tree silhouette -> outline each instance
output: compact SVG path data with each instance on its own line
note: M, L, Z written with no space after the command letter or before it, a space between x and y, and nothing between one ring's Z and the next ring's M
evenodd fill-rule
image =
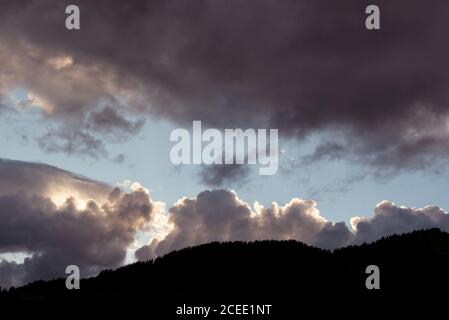
M436 228L407 234L389 236L370 244L365 244L338 249L333 252L309 246L297 241L271 241L212 243L172 252L157 259L132 264L113 270L104 270L97 277L81 280L81 290L66 290L63 278L50 281L39 281L3 293L0 298L5 301L35 301L57 303L71 302L81 305L90 301L103 302L109 305L114 301L123 305L128 303L133 306L139 303L151 304L151 311L163 314L183 303L217 304L236 303L254 304L269 303L277 306L278 313L291 314L300 303L301 308L315 308L322 309L324 305L341 305L349 302L361 306L373 303L383 304L400 299L435 299L437 294L449 287L449 235ZM368 290L365 286L366 275L365 270L368 265L377 265L380 269L380 290Z

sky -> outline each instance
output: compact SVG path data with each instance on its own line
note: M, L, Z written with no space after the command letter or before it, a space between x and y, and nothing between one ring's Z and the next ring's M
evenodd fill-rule
M0 286L11 286L63 274L66 264L79 264L86 275L137 260L150 259L179 248L214 241L273 239L295 239L327 249L374 240L382 236L435 226L448 231L449 185L447 162L449 151L449 74L447 66L448 3L441 1L408 1L406 7L398 2L377 1L381 14L381 30L367 30L365 25L367 1L293 1L287 0L187 1L75 1L80 9L80 30L65 29L65 8L70 2L50 0L25 0L21 2L0 0L0 205ZM179 127L192 131L192 121L201 121L205 129L277 129L279 133L278 171L272 176L260 176L257 165L174 165L170 158L170 133Z

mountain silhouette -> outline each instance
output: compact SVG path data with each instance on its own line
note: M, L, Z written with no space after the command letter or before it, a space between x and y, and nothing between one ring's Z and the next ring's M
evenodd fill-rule
M393 308L398 312L412 312L413 308L440 301L449 287L449 234L436 229L430 229L399 235L388 236L373 243L339 249L332 252L309 246L297 241L269 241L212 243L173 252L152 261L134 263L114 270L105 270L95 277L81 280L81 290L66 290L65 279L36 282L0 293L0 301L12 303L38 303L42 305L58 305L70 302L78 307L87 304L96 307L107 305L128 306L135 312L145 308L152 314L162 314L161 319L176 318L176 308L185 305L206 305L215 306L219 313L221 304L245 304L272 305L270 315L264 315L262 319L283 319L285 315L300 314L304 311L335 312L356 308L363 308L375 312L379 306ZM380 289L368 290L365 283L368 276L365 269L370 265L378 266L380 271Z

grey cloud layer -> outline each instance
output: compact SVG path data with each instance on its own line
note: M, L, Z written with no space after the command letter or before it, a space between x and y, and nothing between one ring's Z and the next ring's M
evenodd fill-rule
M152 221L154 213L154 205L145 190L136 190L130 193L125 193L97 182L86 179L52 167L38 164L1 161L0 169L0 253L8 253L23 252L31 255L22 264L0 261L0 285L5 286L17 285L38 279L47 279L63 275L67 265L74 264L78 265L85 276L91 275L105 268L118 266L124 262L127 249L133 243L136 233ZM57 206L53 200L54 192L46 188L53 187L58 191L57 186L64 186L65 203ZM92 196L83 209L78 206L78 201L84 197Z
M63 28L65 1L43 0L6 1L2 2L0 17L1 62L0 83L3 88L20 83L47 100L53 109L52 116L71 120L89 112L102 100L125 101L129 112L158 114L182 123L200 119L209 125L220 127L250 126L279 128L281 133L301 138L312 132L337 129L346 137L341 144L345 155L353 154L376 166L386 166L394 168L421 168L433 165L449 152L447 123L448 113L449 72L446 61L449 53L448 34L449 2L441 0L399 2L382 0L375 2L381 9L381 31L367 31L364 26L366 6L372 2L355 0L343 1L244 0L234 1L132 1L78 1L82 14L81 31L69 32ZM123 132L123 120L101 123ZM55 58L68 55L73 58L73 64L65 65ZM326 148L321 148L318 153L326 152Z
M92 199L100 201L106 200L112 189L109 185L80 176L72 173L46 164L0 159L0 194L15 194L19 193L31 196L36 195L47 197L55 196L55 194L64 194L68 191L78 198Z

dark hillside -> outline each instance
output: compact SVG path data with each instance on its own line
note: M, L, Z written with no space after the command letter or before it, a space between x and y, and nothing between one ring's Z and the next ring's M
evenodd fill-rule
M81 280L81 290L66 290L63 279L46 282L36 282L1 295L3 301L16 302L33 301L57 303L75 302L79 306L93 301L97 304L130 303L133 311L143 300L148 309L173 316L177 306L185 304L207 305L234 304L273 304L273 315L290 314L304 310L329 306L320 311L325 312L341 307L365 307L391 304L400 309L401 303L436 301L441 298L449 284L449 234L433 229L384 238L374 243L340 249L332 252L310 247L295 241L263 241L251 243L240 242L207 244L174 252L153 261L132 264L113 271L107 270L94 278ZM373 264L380 267L380 290L367 290L365 284L367 266Z

